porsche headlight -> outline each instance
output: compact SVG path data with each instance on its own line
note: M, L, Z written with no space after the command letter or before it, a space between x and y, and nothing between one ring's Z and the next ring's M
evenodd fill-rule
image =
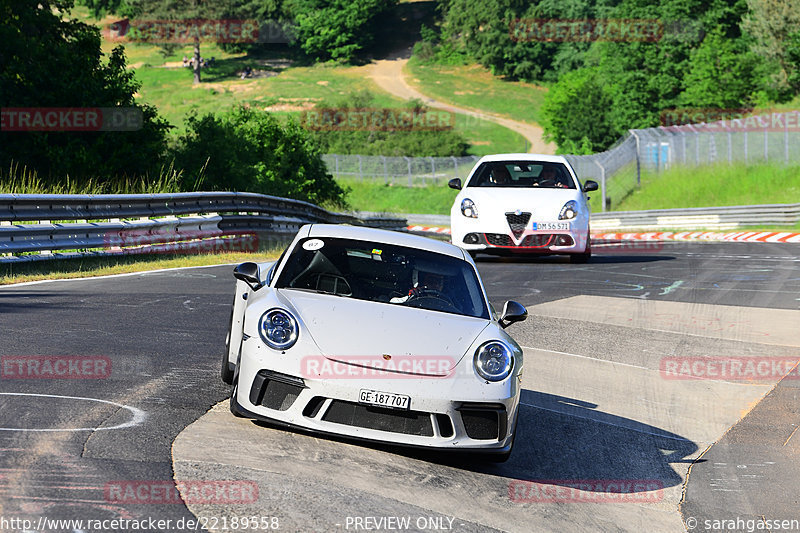
M578 208L577 202L573 200L570 200L563 206L560 212L559 216L559 220L567 220L575 218L577 216Z
M499 341L490 341L483 344L476 350L474 358L474 367L479 376L489 381L500 381L506 378L511 373L514 363L512 351L506 344Z
M477 210L475 204L471 199L466 198L461 201L461 210L462 214L466 217L473 218L477 218L478 216Z
M265 312L262 316L259 323L259 333L263 341L270 347L277 350L284 350L289 348L294 345L298 337L299 330L297 320L287 311L278 308L274 308Z

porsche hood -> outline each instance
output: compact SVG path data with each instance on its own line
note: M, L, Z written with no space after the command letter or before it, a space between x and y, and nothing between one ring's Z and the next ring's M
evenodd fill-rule
M452 372L480 334L491 323L486 319L406 307L401 304L383 304L342 297L284 289L278 291L278 297L295 315L301 322L301 334L309 334L322 354L328 359L348 364L430 376L445 376Z

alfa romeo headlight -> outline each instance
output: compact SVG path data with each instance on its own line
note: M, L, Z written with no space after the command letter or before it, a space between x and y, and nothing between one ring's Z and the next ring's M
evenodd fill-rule
M570 200L563 206L560 212L559 216L559 220L566 220L576 218L578 210L577 202L573 200Z
M462 214L466 217L473 218L477 218L478 216L477 210L475 204L471 199L466 198L462 200L461 206L461 210Z
M270 347L277 350L284 350L289 348L294 345L298 337L299 330L297 320L287 311L278 308L274 308L265 312L262 316L259 323L259 333L263 341Z
M488 381L500 381L506 378L511 372L514 363L512 350L506 344L499 341L490 341L483 344L476 350L474 358L474 366L476 371L480 376Z

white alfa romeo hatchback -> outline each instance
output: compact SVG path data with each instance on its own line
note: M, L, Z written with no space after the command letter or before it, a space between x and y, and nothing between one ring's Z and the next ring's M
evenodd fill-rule
M590 213L585 192L597 190L597 183L589 180L583 186L566 159L561 156L533 154L499 154L482 157L477 163L463 185L458 177L450 181L449 186L460 191L451 209L451 226L452 242L474 256L478 253L503 254L568 254L572 262L587 262L591 254L589 234Z

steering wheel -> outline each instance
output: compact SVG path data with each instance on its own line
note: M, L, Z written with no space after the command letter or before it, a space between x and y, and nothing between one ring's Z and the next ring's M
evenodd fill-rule
M434 289L424 288L422 289L418 289L410 293L405 305L410 305L414 307L427 307L421 304L427 300L431 301L435 306L436 303L443 304L446 308L440 310L453 310L458 311L458 309L450 297L440 291Z

